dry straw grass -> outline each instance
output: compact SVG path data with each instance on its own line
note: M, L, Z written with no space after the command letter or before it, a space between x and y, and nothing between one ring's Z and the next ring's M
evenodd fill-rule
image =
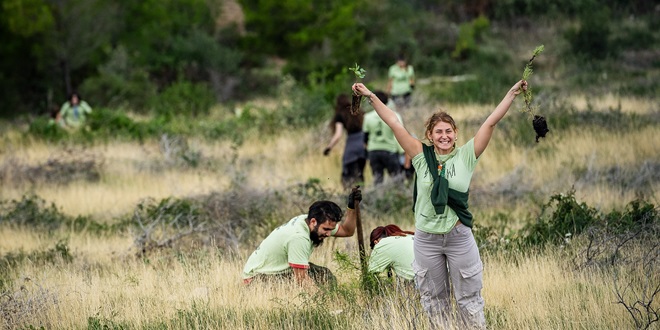
M0 255L20 251L38 251L52 246L64 236L75 260L48 265L25 263L15 270L17 276L12 287L16 302L27 297L43 297L38 309L31 312L30 317L8 327L33 325L56 329L85 328L91 319L138 328L160 325L164 328L277 328L298 329L304 326L283 316L299 310L316 308L315 302L301 290L283 286L242 286L240 278L243 262L259 241L240 248L237 255L227 255L214 250L197 249L197 254L173 256L167 254L150 256L148 260L135 259L131 233L121 233L111 236L57 232L47 234L0 226ZM89 214L106 222L131 211L140 200L149 197L189 196L225 190L237 184L260 189L279 189L317 177L329 191L340 192L341 143L329 157L322 157L322 149L330 134L324 125L306 130L282 132L276 136L251 136L236 150L230 143L191 140L188 145L201 153L202 165L190 168L169 164L155 141L140 145L115 142L83 150L103 158L101 179L97 182L77 181L57 186L37 182L31 186L2 185L0 199L18 198L29 191L57 204L66 213L72 215ZM546 200L551 195L575 188L577 199L606 210L624 205L635 197L633 192L616 183L631 177L624 171L609 182L598 177L611 168L638 169L642 160L658 163L660 127L650 126L636 131L618 132L574 129L562 132L554 131L533 150L509 144L496 132L490 147L480 161L472 186L479 209L475 210L484 225L502 209L511 216L511 226L519 228L536 208L522 198L512 206L504 195L516 197L534 193ZM621 306L614 304L611 279L599 273L569 271L561 254L552 252L534 257L485 255L484 294L490 319L496 329L577 329L630 328L630 320ZM428 324L418 310L400 307L415 305L414 301L396 302L402 298L371 299L350 286L356 296L352 301L331 296L323 307L324 316L330 314L336 328L426 328ZM22 144L12 130L0 142L0 166L13 160L32 165L43 163L55 154L58 147L34 141ZM328 266L339 276L342 285L356 285L357 272L341 270L333 258L334 249L356 256L355 239L336 239L314 252L312 262ZM493 108L488 106L450 106L449 110L461 126L459 138L466 142ZM611 96L598 104L598 109L620 104L622 111L646 114L656 110L652 103L633 99L618 99ZM424 103L403 114L411 131L421 136L423 119L437 107ZM412 220L383 216L372 219L367 211L363 217L365 234L378 223L397 223L412 230ZM649 199L657 204L658 181L650 182ZM194 313L193 325L180 322L181 312ZM583 98L576 97L570 100L581 110ZM369 174L365 190L371 191ZM520 116L512 110L507 116Z
M109 253L126 247L127 240L112 238L96 238L93 243L84 238L77 238L70 244L77 257L73 263L55 267L36 267L29 265L22 267L19 283L35 294L51 296L51 302L42 304L25 324L40 325L55 329L84 328L90 317L138 328L151 326L164 322L170 328L178 328L176 320L178 312L199 309L210 314L204 323L220 327L268 329L273 327L272 320L256 316L254 311L295 311L314 306L308 292L277 284L242 285L240 277L243 255L235 259L206 250L206 255L176 258L155 255L147 262L118 255L108 258ZM484 296L487 302L487 312L493 316L493 329L539 329L628 328L630 324L624 310L614 303L610 280L596 273L573 273L563 264L561 255L552 253L542 256L518 256L516 264L506 257L484 255L485 269ZM414 322L421 330L429 327L414 298L405 297L407 305L389 306L393 297L368 301L367 297L357 297L356 306L345 300L333 298L326 312L351 317L351 325L337 328L355 329L399 324L401 328L410 328ZM351 274L338 269L331 256L332 247L328 246L316 251L312 261L329 266L338 275L341 283L348 284L355 280ZM300 325L284 320L277 328L300 329ZM5 230L2 235L13 234L27 238L31 235L23 232L9 232ZM343 239L336 239L335 248L345 249ZM354 307L363 312L354 316ZM234 315L221 313L228 310L233 311Z

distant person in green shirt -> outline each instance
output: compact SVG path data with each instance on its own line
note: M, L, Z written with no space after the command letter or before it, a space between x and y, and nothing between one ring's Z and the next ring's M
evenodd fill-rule
M413 66L408 64L405 56L399 55L396 63L389 67L388 74L387 92L394 102L398 110L402 111L410 104L412 92L415 86L415 72Z
M365 114L362 131L364 131L368 154L368 158L375 186L383 183L385 169L391 178L396 177L402 173L402 168L399 158L399 154L403 154L403 150L397 141L392 130L378 115L375 111L371 111ZM388 99L387 94L382 91L375 91L374 93L384 104L388 104ZM403 122L400 115L396 113L400 121Z
M317 201L310 206L307 214L296 216L270 233L250 256L243 269L243 279L245 284L250 284L254 279L269 280L275 279L284 280L295 279L296 283L305 287L310 287L313 283L320 284L331 284L336 281L334 276L329 269L312 264L309 260L314 247L321 245L326 237L351 237L355 233L357 212L355 207L362 199L361 192L357 186L349 195L347 205L346 220L341 222L343 214L341 209L336 203L329 201Z
M91 113L92 109L87 102L81 99L80 95L76 91L70 95L70 96L68 101L64 103L60 109L59 117L58 120L61 125L68 128L78 128L84 124L87 115Z
M414 260L413 244L414 236L414 232L404 230L393 224L389 225L376 227L370 234L370 244L372 252L369 258L368 271L371 273L380 273L386 271L393 270L397 277L407 281L414 281L414 273L412 265Z

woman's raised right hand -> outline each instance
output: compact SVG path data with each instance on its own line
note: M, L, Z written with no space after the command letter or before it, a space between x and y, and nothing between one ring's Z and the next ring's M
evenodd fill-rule
M371 91L362 83L355 83L354 85L353 83L352 89L356 95L364 95L362 96L370 95L371 93Z

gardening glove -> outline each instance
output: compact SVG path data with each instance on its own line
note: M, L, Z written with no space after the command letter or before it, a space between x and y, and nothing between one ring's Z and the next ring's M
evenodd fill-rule
M323 152L324 157L325 156L328 156L330 154L331 148L327 147L326 147Z
M359 186L354 187L348 197L348 201L347 206L350 209L355 209L355 205L357 201L359 203L362 199L361 190L358 188L361 186L357 185Z

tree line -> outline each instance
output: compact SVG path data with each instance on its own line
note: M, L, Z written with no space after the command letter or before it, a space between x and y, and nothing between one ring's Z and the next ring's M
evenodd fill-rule
M0 10L0 116L7 117L45 113L57 106L73 91L78 91L95 105L147 112L158 105L163 94L221 102L244 99L258 93L271 94L282 72L307 83L331 85L354 62L373 69L370 75L382 74L401 52L413 60L419 68L436 71L451 70L447 60L464 61L469 59L479 41L479 28L492 21L509 22L541 16L571 17L593 12L593 8L608 8L609 15L653 13L653 1L595 0L558 0L550 4L525 0L432 1L428 0L338 0L334 1L288 0L3 0ZM282 69L273 74L272 68Z

